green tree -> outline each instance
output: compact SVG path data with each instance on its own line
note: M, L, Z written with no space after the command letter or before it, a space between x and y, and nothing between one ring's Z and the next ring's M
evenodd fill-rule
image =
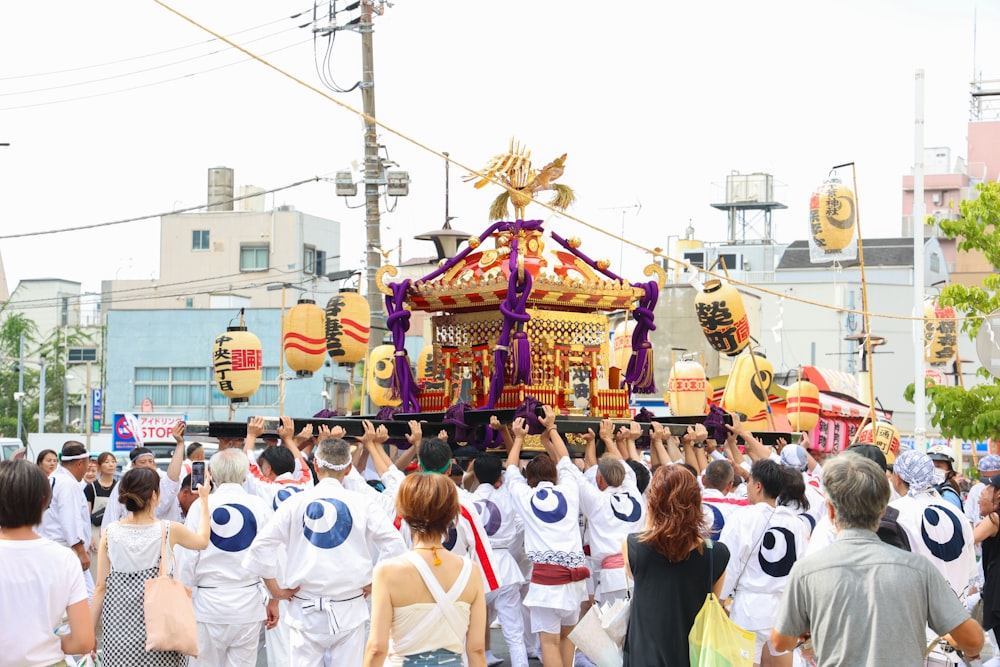
M926 391L929 415L932 425L938 428L944 437L954 437L974 441L982 441L1000 435L1000 380L981 367L978 372L984 379L983 383L971 388L928 384ZM1000 268L1000 183L990 182L976 185L978 198L962 201L959 206L960 217L956 220L940 220L939 226L943 235L950 239L958 239L957 246L960 251L978 251L995 267ZM943 288L938 300L940 304L953 306L958 314L967 318L961 322L961 331L974 340L984 317L1000 308L1000 273L993 273L984 279L981 286L949 285ZM913 402L914 385L907 387L905 398Z
M29 419L37 413L38 401L38 379L39 371L26 364L23 369L19 366L21 337L24 337L25 355L34 347L38 330L36 324L23 313L14 313L8 315L0 324L0 384L0 433L13 437L25 438ZM19 386L20 372L24 373L22 407L23 433L17 433L17 423L18 403L14 396Z

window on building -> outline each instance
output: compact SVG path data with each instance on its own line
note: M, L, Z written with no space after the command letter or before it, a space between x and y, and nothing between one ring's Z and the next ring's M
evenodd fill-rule
M192 230L192 250L209 250L210 236L210 230Z
M147 397L155 406L176 407L205 406L208 394L208 384L211 378L207 367L137 367L135 371L134 390L134 405L138 407Z
M62 297L61 300L60 316L61 326L65 327L68 325L69 297Z
M279 367L269 367L265 366L262 370L261 382L258 389L248 400L248 406L277 406L279 401L278 383ZM211 384L212 406L229 406L230 400L219 391L217 385L213 380Z
M303 255L303 273L312 274L316 273L316 258L317 252L314 246L310 246L304 246Z
M240 252L240 271L266 271L269 267L269 245L254 245L241 245Z
M940 256L936 253L931 253L930 256L929 267L931 272L937 273L941 271L941 260Z
M326 251L316 250L316 267L315 274L319 276L325 276L327 272L326 267L326 262L327 256Z
M84 348L77 347L75 348L69 348L67 354L67 363L78 363L95 362L98 360L97 349L96 347Z
M193 297L189 297L185 299L185 308L189 309L193 308Z

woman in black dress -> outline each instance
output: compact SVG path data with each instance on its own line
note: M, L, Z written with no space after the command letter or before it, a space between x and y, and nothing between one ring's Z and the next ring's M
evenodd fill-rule
M720 593L730 554L725 544L708 541L701 505L701 492L695 476L679 465L660 466L654 473L647 492L647 523L644 532L629 535L625 542L626 569L635 580L628 629L624 646L624 667L689 666L688 635L711 587L717 597Z
M983 613L982 625L984 632L996 629L1000 624L1000 533L1000 514L1000 474L991 478L982 480L985 485L979 499L979 511L983 518L974 530L974 538L977 544L981 544L982 552L982 565L984 573L984 585L982 589Z

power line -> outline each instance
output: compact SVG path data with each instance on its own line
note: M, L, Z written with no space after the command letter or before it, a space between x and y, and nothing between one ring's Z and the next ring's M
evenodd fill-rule
M106 227L188 212L206 208L210 205L206 203L181 209L118 220L87 225L49 230L25 232L16 234L0 235L1 240L48 235ZM254 197L278 192L294 188L305 184L324 180L319 175L310 178L261 192L260 191L239 196L223 201L213 202L213 206L239 201Z
M51 71L0 77L0 82L5 81L32 78L39 78L100 68L154 57L220 41L214 37L209 39L146 54L116 60L64 69ZM283 17L232 33L230 35L237 35L249 32L290 19L296 19L313 7L307 9L287 17Z

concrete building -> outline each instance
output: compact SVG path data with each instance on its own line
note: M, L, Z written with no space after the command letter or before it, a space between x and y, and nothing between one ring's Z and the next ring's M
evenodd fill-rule
M317 303L324 304L337 288L325 276L340 269L340 226L338 222L303 213L286 204L264 211L264 195L250 185L242 189L251 196L234 208L233 170L220 167L209 170L208 210L170 215L161 217L159 277L154 280L110 280L102 282L102 310L151 309L250 308L281 308L283 298L286 305L294 305L300 291L309 292ZM295 287L296 291L280 290L283 284Z

